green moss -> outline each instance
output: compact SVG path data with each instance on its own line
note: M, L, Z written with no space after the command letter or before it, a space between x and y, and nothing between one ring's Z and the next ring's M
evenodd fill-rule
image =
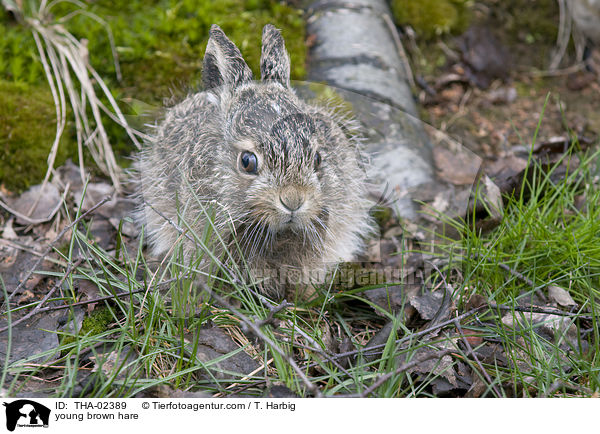
M106 307L102 307L96 309L83 320L79 334L84 336L87 335L95 336L104 332L108 329L109 324L113 321L113 316L110 309ZM71 343L75 341L75 336L65 336L62 341L63 345Z
M0 181L8 189L12 191L21 191L42 180L47 170L47 158L55 137L56 125L55 107L50 91L44 87L28 85L24 83L0 81ZM68 156L77 157L77 146L64 135L60 143L56 161L57 165L62 164Z
M398 25L409 25L421 36L428 39L442 34L451 33L461 33L468 27L471 17L471 0L393 0L391 4L394 17Z
M200 84L202 61L210 27L214 23L218 24L240 49L248 63L258 77L262 27L269 22L282 30L291 59L292 67L292 79L302 79L305 74L305 57L306 53L304 23L300 11L275 0L223 0L216 2L209 0L184 0L118 1L99 0L88 4L87 11L105 21L106 26L84 14L75 15L65 23L65 27L77 38L87 40L90 54L90 62L103 78L108 80L117 97L132 97L150 103L161 103L163 98L171 95L173 89ZM43 71L38 63L29 71L29 64L37 59L37 51L29 31L11 21L5 12L0 18L0 30L4 36L0 42L0 52L4 61L0 66L0 77L29 82L36 82L43 78ZM115 78L115 67L109 39L108 27L113 35L122 70L123 81L119 83ZM61 2L52 9L57 18L78 9L70 2Z
M4 79L29 83L34 84L38 83L45 79L43 68L41 63L38 58L37 51L31 32L13 20L0 4L0 79Z
M84 335L88 334L92 335L96 335L101 333L107 330L109 325L113 321L113 317L110 309L104 307L95 310L87 317L83 320L81 332Z

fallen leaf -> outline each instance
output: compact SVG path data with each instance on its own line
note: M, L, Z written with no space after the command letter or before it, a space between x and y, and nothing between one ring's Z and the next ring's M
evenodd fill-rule
M12 328L12 336L10 352L8 363L11 364L26 358L28 363L49 363L60 356L58 349L59 343L58 335L56 331L58 326L58 320L64 314L61 312L52 312L34 316ZM6 355L8 344L8 331L5 331L0 334L0 358L3 364L6 360ZM3 318L0 322L0 328L7 325L7 321Z
M505 179L511 176L514 176L524 170L528 165L527 159L518 157L512 154L502 158L501 158L491 163L487 163L484 172L493 178L498 177Z
M30 236L20 237L15 241L0 239L0 272L4 281L6 288L9 293L13 292L25 277L29 274L33 267L39 261L39 256L33 253L37 246ZM29 277L19 291L32 290L45 276L37 272L33 272ZM49 261L42 261L35 271L46 271L50 270L52 265Z
M418 373L426 375L431 375L436 377L430 380L435 394L446 393L456 389L468 389L470 385L463 387L462 381L459 383L452 356L447 354L440 358L427 358L434 355L444 349L450 349L450 343L440 344L442 348L435 348L424 347L417 350L414 354L411 360L417 360L420 358L427 359L407 371L414 374Z
M79 191L83 188L83 182L80 170L80 168L73 163L71 159L67 159L64 165L63 165L55 170L60 180L64 186L70 185L70 190L74 192Z
M485 190L483 194L484 201L485 200L489 210L494 218L501 219L503 215L504 208L503 207L503 202L501 192L499 188L488 176L484 176L484 184Z
M578 347L578 337L577 328L574 323L574 319L566 316L543 313L520 312L518 313L507 313L502 319L503 324L516 330L531 329L537 334L551 342L555 340L560 341L560 347L565 349Z
M244 375L248 375L259 367L258 363L239 347L223 330L218 327L210 327L212 328L197 329L196 332L197 343L195 356L210 370L210 376L217 378L228 378L228 372L236 372ZM191 352L194 347L194 335L190 334L185 334L186 346L186 350Z
M93 372L101 371L106 377L114 377L115 379L122 380L131 377L136 373L134 361L139 358L139 354L129 345L125 345L122 349L106 352L99 352L94 356L90 356L90 360L94 361L94 367L92 371Z
M477 308L486 304L487 304L487 298L480 294L473 294L469 299L466 305L466 310L469 310Z
M448 291L442 290L432 292L427 292L420 296L414 296L409 299L410 303L419 313L422 319L427 320L436 320L436 323L449 317L452 305L452 301L451 296Z
M3 229L2 238L8 240L13 240L18 239L18 237L14 230L12 226L13 220L13 218L10 218L6 223Z
M507 80L511 71L511 59L509 51L487 26L475 25L469 28L465 33L458 38L458 46L461 51L461 57L468 71L468 75L471 81L480 88L488 88L492 81L498 78L502 80Z
M78 292L82 294L81 301L89 301L101 297L99 289L96 284L88 280L83 280L79 280L78 287ZM90 314L95 308L97 303L91 303L86 305L87 311Z
M569 307L576 306L577 304L570 295L568 291L564 289L557 286L552 285L548 287L548 294L551 299L557 303L562 306Z
M11 208L18 213L16 221L20 224L27 224L43 222L52 219L60 207L61 201L61 196L56 186L50 182L45 185L37 185L33 186L22 194L15 200L11 204Z

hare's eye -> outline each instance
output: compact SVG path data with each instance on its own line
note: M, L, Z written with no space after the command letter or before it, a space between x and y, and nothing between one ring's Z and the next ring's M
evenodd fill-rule
M245 151L240 154L240 165L242 169L246 172L250 174L256 174L258 169L258 163L256 155L249 151Z
M319 167L321 163L321 156L319 152L316 152L314 156L314 167L316 171Z

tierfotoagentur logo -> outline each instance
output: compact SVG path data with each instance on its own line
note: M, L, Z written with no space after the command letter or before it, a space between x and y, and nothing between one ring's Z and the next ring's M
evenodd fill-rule
M4 403L6 416L6 427L10 432L14 431L16 427L24 427L28 428L43 427L47 428L48 427L51 410L43 405L31 400L22 399L8 403Z

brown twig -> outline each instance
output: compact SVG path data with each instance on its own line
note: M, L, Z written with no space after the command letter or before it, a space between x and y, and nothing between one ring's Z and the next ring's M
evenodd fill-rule
M74 307L87 305L104 301L128 296L146 291L148 288L142 288L137 290L125 292L99 297L93 299L57 306L50 306L43 308L38 308L50 298L52 294L64 281L69 273L81 263L84 259L80 259L74 264L70 265L70 269L67 270L61 280L44 298L34 309L33 311L11 324L11 328L16 325L31 317L32 315L47 312L55 311L72 308ZM172 278L156 284L156 287L164 286L178 279L176 278ZM8 326L0 329L0 333L8 330Z
M528 278L518 271L512 268L506 264L500 262L496 264L502 269L508 272L515 277L521 280L534 289L536 293L543 301L547 300L546 296L542 293L540 289L546 287L546 284L540 286L536 286L532 280ZM473 255L475 259L486 259L476 252Z
M406 342L423 336L447 326L454 324L454 321L459 321L475 314L487 307L486 304L472 309L452 319L447 320L435 325L396 340L395 344L400 345ZM355 356L359 354L371 354L371 350L375 350L386 347L387 343L383 343L367 348L363 348L332 355L332 358L337 359L350 356ZM309 368L316 366L316 361L306 366Z
M493 310L494 309L506 311L511 311L548 314L560 316L571 317L583 319L591 321L595 318L591 315L586 315L575 313L563 311L557 309L549 308L545 308L533 306L510 306L499 304L493 303L489 303L489 308ZM600 315L595 315L596 318L600 318Z
M439 352L429 354L425 356L417 358L417 359L403 364L393 371L379 376L376 381L359 395L357 397L365 398L372 393L390 378L415 367L426 361L433 359L440 359L456 351L452 350L444 350ZM355 395L344 395L347 397L352 397Z
M124 297L131 295L140 293L145 292L148 288L143 287L137 290L119 293L106 296L98 297L93 299L57 306L52 306L40 309L36 312L38 313L67 309L78 306L82 306L103 301ZM178 280L178 278L172 278L156 284L156 288L169 284L174 281Z
M551 384L551 385L547 390L541 397L551 397L558 389L562 388L579 392L590 396L593 394L592 390L584 386L579 385L567 382L563 380L557 380Z
M291 356L284 351L274 342L261 331L259 326L252 321L232 305L226 300L218 295L202 282L199 283L205 291L220 304L229 310L247 327L251 329L256 336L271 347L276 352L287 361L290 366L297 374L305 385L307 389L317 397L323 396L316 385L312 383L296 363Z
M9 327L13 327L30 318L37 313L40 313L42 310L41 306L45 303L64 282L69 275L76 267L80 265L83 259L79 258L75 263L69 265L65 273L61 278L35 307L32 311L7 326L0 328L0 333L7 331Z
M453 319L450 319L418 332L413 333L400 339L396 340L396 344L402 344L409 340L417 338L452 324L456 321L460 321L465 318L474 315L485 308L493 310L495 309L509 311L513 311L537 313L542 313L583 319L592 321L595 317L588 315L584 315L557 310L547 309L532 306L528 307L499 305L494 303L488 303L470 310L460 315ZM381 344L371 347L337 354L333 357L338 358L345 357L362 353L368 353L369 351L385 347L386 344ZM596 315L596 318L600 318L600 315ZM309 365L311 368L313 365Z
M273 325L274 315L284 309L294 306L293 303L290 303L285 300L282 301L279 305L275 306L271 305L264 297L261 297L261 301L266 304L269 309L269 312L267 316L264 320L256 320L255 322L257 326L261 327L268 324Z
M74 307L87 305L103 301L108 300L119 298L143 292L147 289L143 288L134 291L121 293L107 296L100 297L89 300L82 301L64 305L48 307L40 309L37 313L67 309Z
M112 196L107 196L100 201L73 221L72 223L68 225L49 243L47 248L41 255L31 269L12 292L8 296L6 302L9 303L12 296L18 292L39 266L46 256L51 252L55 245L67 232L84 218L110 200Z
M34 247L29 247L25 245L20 242L7 239L0 239L0 244L3 244L11 248L19 250L29 254L33 256L39 257L43 256L41 252L36 251ZM66 267L68 263L59 259L51 258L47 258L47 261L59 266Z
M524 282L528 285L534 288L536 288L535 284L532 280L528 278L518 271L503 263L497 263L498 266Z
M228 394L229 397L234 396L252 387L259 386L259 385L267 383L267 379L263 379L261 380L257 380L246 384L240 387L235 390L231 390L231 393ZM225 390L224 392L220 392L217 394L213 395L213 397L217 398L225 396Z
M479 368L483 376L495 393L496 397L502 397L500 392L483 366L473 349L469 342L466 338L459 321L455 321L455 325L466 348L468 352L467 356L468 355L472 356Z

